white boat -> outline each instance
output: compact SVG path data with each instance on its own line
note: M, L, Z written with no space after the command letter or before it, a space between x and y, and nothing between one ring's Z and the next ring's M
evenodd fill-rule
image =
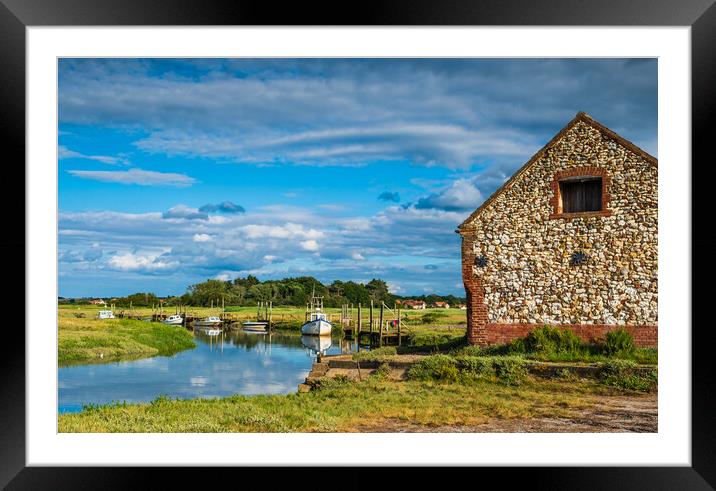
M162 323L170 325L182 325L183 323L183 319L181 315L177 314L170 316L163 320L162 319Z
M322 312L323 306L323 301L321 297L312 296L310 307L310 313L307 321L301 326L301 332L303 335L318 336L330 335L332 330L332 324L328 321L326 313Z
M268 323L267 321L246 321L242 323L243 330L257 332L266 332L266 330Z
M115 318L112 311L110 310L100 310L98 313L98 318L101 319L113 319Z
M216 327L221 325L222 321L219 317L215 316L210 316L204 319L194 321L194 327Z

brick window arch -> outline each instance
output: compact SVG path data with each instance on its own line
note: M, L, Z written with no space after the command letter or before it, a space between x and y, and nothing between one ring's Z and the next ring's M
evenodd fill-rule
M608 191L611 179L607 173L606 169L592 166L584 166L555 173L551 185L553 193L551 200L552 211L549 217L551 219L568 219L586 217L597 217L608 216L612 213L608 207L610 199L610 195Z

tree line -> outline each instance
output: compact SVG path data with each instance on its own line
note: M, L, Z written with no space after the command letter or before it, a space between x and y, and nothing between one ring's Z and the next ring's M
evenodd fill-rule
M408 299L423 300L429 305L439 301L448 302L451 306L466 302L464 298L447 295L398 296L389 292L387 283L380 279L373 279L364 284L352 281L345 281L336 280L327 285L310 276L261 281L252 274L245 277L227 281L211 279L190 286L183 295L160 299L153 293L140 292L124 297L106 299L108 304L111 303L119 307L159 305L161 299L165 306L183 305L200 306L221 305L222 299L226 306L254 306L259 302L273 302L273 306L304 306L309 302L312 294L323 297L325 307L339 307L344 304L359 304L368 305L371 300L375 303L384 302L389 305L393 305L395 301Z

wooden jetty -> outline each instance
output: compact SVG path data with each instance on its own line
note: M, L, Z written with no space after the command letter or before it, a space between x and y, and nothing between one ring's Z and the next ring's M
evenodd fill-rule
M344 337L348 339L356 339L359 345L375 347L391 345L401 346L404 339L408 334L403 331L399 305L392 309L382 302L377 310L371 300L368 311L367 327L364 322L362 305L358 303L356 316L353 320L353 308L343 305L341 320ZM379 311L376 318L376 310Z

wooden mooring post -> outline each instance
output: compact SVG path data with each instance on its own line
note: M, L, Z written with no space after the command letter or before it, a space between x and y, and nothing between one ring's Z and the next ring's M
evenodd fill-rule
M379 346L382 346L383 339L384 321L384 310L385 304L381 301L380 311L379 318L380 321L379 326Z
M356 339L360 334L361 329L362 325L362 314L361 303L358 303L357 314L357 327L353 327L358 331L355 335Z

